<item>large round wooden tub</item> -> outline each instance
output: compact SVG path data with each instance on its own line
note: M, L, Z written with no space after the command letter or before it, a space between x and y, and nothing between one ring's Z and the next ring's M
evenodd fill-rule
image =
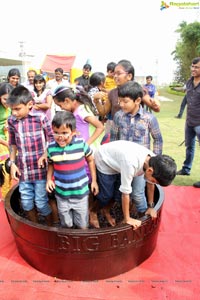
M8 194L5 201L5 208L8 220L14 236L19 253L29 264L38 270L48 275L62 279L71 280L94 280L103 279L115 276L130 270L138 265L148 258L155 249L156 245L159 227L161 220L161 215L164 198L162 187L156 186L155 195L156 209L158 213L157 219L153 221L147 216L142 217L142 226L134 231L131 226L126 224L97 229L89 229L85 230L50 227L40 224L35 224L20 216L19 211L20 204L18 187L14 187Z

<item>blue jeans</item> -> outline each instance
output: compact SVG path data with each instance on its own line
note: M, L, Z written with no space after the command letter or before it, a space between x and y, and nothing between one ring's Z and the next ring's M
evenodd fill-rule
M120 201L121 201L121 193L119 190L119 188L121 184L121 178L120 174L116 174L110 175L103 174L97 170L97 180L99 187L99 192L96 197L99 203L100 207L104 207L104 206L108 205L111 200ZM146 211L147 207L147 204L145 194L145 183L144 176L142 175L140 176L134 177L132 183L132 192L130 196L133 199L137 209L137 211L142 212Z
M132 191L131 198L132 198L138 212L145 212L147 209L147 203L145 193L145 185L146 183L144 179L144 175L142 175L140 176L134 177L132 183Z
M185 138L186 154L186 158L183 164L183 165L182 169L189 174L192 167L193 159L194 159L195 147L195 141L197 136L199 142L200 140L200 126L191 127L186 124L185 127Z
M46 180L37 180L35 181L23 181L19 183L19 192L20 192L22 208L26 211L30 211L31 210L36 206L37 210L42 214L40 215L46 216L50 214L51 213L51 209L48 203L48 198L46 190Z
M120 178L121 180L120 174L107 175L102 173L97 169L96 171L97 173L97 180L99 188L99 192L96 196L96 197L101 208L108 205L111 200L120 201L121 201L121 193L119 190L119 189L121 182Z

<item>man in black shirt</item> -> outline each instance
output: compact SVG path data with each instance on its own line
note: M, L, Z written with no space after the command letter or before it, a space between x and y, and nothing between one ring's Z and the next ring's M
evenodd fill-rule
M89 83L89 76L92 68L90 64L85 64L83 67L83 74L79 77L77 77L74 81L74 82L76 85L80 85L86 89L88 87Z
M186 153L186 157L182 167L177 173L177 175L190 175L191 170L194 157L195 149L195 142L197 137L200 143L200 57L198 57L193 59L191 67L191 78L187 81L186 86L187 108L186 120L185 127L185 137ZM193 184L194 187L200 188L200 181Z

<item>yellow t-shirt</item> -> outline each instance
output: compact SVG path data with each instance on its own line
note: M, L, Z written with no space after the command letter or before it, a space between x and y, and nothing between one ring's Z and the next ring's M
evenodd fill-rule
M106 90L110 90L116 88L116 84L114 78L113 78L106 76L105 84L104 85Z

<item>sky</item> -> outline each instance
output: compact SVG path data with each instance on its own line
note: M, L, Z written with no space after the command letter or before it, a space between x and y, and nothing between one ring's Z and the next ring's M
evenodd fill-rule
M82 69L83 64L88 60L92 63L92 72L99 71L106 73L106 66L108 62L113 61L117 62L122 59L127 59L131 61L135 69L135 74L139 76L152 74L158 77L160 83L173 81L173 74L176 67L171 54L179 37L178 33L174 32L178 29L180 22L185 21L189 24L195 21L200 21L200 10L188 7L183 9L170 5L171 2L164 2L170 6L166 9L160 10L162 1L156 0L139 0L135 1L131 0L72 0L61 0L57 1L53 0L37 0L33 1L21 0L16 1L4 1L1 4L1 34L0 57L18 55L20 51L20 41L23 41L25 54L29 57L33 55L33 67L39 68L46 54L72 54L76 55L75 67ZM182 3L178 0L174 3Z

